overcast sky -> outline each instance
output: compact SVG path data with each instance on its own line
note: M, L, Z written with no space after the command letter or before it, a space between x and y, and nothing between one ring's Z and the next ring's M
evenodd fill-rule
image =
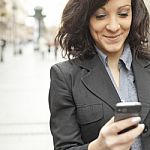
M34 8L38 6L41 6L43 9L43 14L47 16L46 17L44 20L46 25L50 26L57 25L59 24L61 16L62 11L64 7L68 0L22 0L23 8L24 6L27 11L29 15L33 15L34 13Z

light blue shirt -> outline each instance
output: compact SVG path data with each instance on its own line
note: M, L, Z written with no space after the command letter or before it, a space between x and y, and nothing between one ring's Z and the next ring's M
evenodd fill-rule
M119 82L119 87L117 87L113 77L110 69L108 65L108 59L107 55L106 55L100 50L96 47L96 50L107 71L112 82L116 89L119 96L122 102L123 100L124 102L131 101L138 101L137 92L135 87L134 78L134 77L131 65L132 63L132 55L131 50L129 44L126 44L124 48L123 52L119 60L119 69L120 73ZM141 143L141 139L139 138L137 138L132 146L132 150L142 150Z

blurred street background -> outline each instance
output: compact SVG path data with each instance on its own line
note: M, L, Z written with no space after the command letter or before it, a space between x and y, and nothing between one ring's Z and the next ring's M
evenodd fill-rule
M64 61L59 50L59 46L54 44L54 40L60 21L62 11L68 0L0 0L0 150L53 150L53 142L49 127L49 120L50 116L48 104L48 94L50 82L49 72L52 65L60 61ZM144 0L149 10L150 10L150 0Z
M0 0L0 150L52 150L53 146L52 137L50 133L49 124L50 115L48 105L48 93L50 82L49 72L52 64L65 60L61 58L58 45L54 45L54 39L60 20L62 10L67 0L24 0Z

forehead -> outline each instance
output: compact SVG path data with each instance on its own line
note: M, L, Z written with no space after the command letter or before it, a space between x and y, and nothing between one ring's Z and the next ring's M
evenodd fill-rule
M115 5L118 6L131 5L131 0L108 0L108 2L103 6L105 7L110 6L110 7Z

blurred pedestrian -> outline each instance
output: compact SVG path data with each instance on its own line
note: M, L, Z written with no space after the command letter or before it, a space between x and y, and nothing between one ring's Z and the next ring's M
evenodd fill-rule
M57 60L58 52L59 44L56 40L54 43L54 52L55 60Z
M4 53L4 50L6 46L6 40L4 39L0 39L0 61L3 62L4 60L4 55L3 57Z

